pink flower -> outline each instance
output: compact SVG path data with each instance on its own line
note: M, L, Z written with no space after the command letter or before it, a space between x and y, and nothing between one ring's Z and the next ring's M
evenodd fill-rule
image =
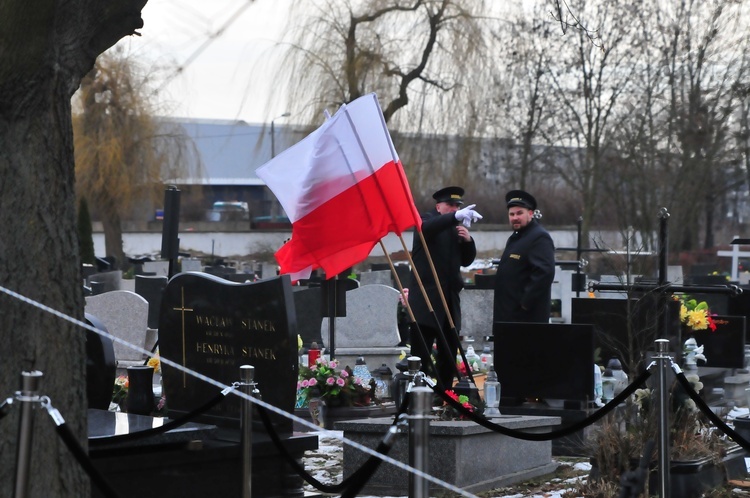
M343 378L339 378L336 380L336 384L341 387L343 387L345 384L345 380Z
M338 364L339 363L335 360L331 360L328 364L328 366L332 369L333 369L337 368Z
M342 370L340 374L341 377L343 378L347 378L349 375L348 371L344 370Z
M308 382L307 387L312 387L316 385L317 385L317 380L314 378L312 378L307 381Z
M332 377L330 377L326 379L326 384L331 385L333 385L335 383L335 379Z

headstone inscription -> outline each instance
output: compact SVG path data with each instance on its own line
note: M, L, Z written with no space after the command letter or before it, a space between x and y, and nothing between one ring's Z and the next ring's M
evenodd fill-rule
M193 273L180 273L172 278L165 289L159 323L160 355L219 382L229 385L239 380L239 367L246 364L255 366L255 379L264 401L293 414L298 373L297 332L291 283L287 275L252 283L234 283L209 274ZM164 390L171 416L188 413L210 400L220 392L217 387L164 363L162 367ZM229 396L199 420L226 427L239 427L240 401L239 396ZM279 432L291 433L293 424L287 419L275 414L270 414Z

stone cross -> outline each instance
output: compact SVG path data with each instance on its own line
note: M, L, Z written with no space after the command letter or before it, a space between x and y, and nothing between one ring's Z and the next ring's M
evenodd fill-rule
M733 247L731 251L718 251L717 255L721 257L732 257L731 272L731 281L738 281L738 269L740 257L750 257L750 252L744 251L740 251L739 245L745 240L743 239L739 239L735 234L733 241L732 240Z

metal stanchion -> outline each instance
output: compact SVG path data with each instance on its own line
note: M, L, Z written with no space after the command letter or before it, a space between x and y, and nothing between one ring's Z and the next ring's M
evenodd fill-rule
M659 457L659 496L662 498L670 498L670 447L669 438L670 434L669 421L669 393L667 383L667 376L671 359L668 353L669 341L666 339L658 339L655 341L657 353L655 357L657 369L658 391L658 406L657 417L658 415L659 443L658 449Z
M17 465L15 487L15 498L26 498L28 491L28 484L31 454L31 450L33 423L33 410L35 406L40 400L38 392L43 373L39 371L21 372L22 387L21 391L16 394L16 399L22 403L19 427L19 436L16 461Z
M253 404L250 400L243 397L241 405L241 440L242 462L242 498L250 498L252 495L252 417ZM242 393L258 398L259 392L254 381L254 367L250 365L242 365L240 368L240 389Z
M428 463L429 429L429 415L432 396L432 389L420 386L412 388L411 393L409 424L409 465L425 474L429 472ZM423 477L411 473L409 484L409 498L429 498L429 482Z

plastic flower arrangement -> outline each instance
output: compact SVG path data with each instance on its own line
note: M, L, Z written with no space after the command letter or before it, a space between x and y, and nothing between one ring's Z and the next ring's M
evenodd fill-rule
M481 414L484 412L484 407L472 404L468 396L464 395L459 395L454 391L449 389L444 392L451 398L459 403L467 410L474 413ZM437 411L441 420L460 420L467 419L467 417L446 402L443 407Z
M114 384L113 389L113 393L111 402L115 405L120 405L127 397L129 385L129 380L127 376L121 375L116 378Z
M681 303L680 312L680 321L692 330L705 330L710 328L712 331L716 331L716 325L711 314L707 303L704 301L699 302L695 299L690 298L687 296L679 299Z
M157 350L154 356L149 358L147 365L153 367L155 373L161 373L161 369L159 353L158 350Z
M316 360L315 364L310 367L301 366L297 385L299 406L307 406L310 399L316 397L324 399L329 406L370 406L375 400L375 384L373 379L366 381L354 376L350 368L338 369L338 362L334 360L329 361L321 357Z

